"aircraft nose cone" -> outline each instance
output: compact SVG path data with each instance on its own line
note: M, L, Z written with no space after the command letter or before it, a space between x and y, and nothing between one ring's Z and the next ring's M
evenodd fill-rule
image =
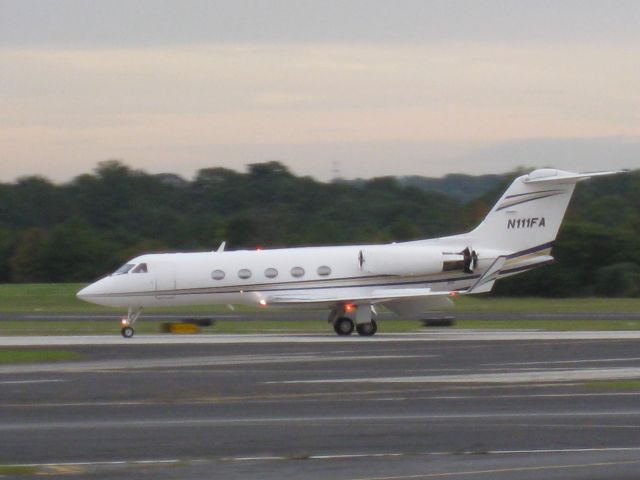
M96 290L95 284L91 284L76 293L76 297L81 300L90 302L93 296L97 293Z
M88 291L89 287L85 287L76 293L76 297L81 300L85 300L88 296Z

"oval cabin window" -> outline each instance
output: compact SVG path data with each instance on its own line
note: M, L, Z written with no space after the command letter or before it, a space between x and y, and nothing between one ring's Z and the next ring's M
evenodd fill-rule
M291 270L291 275L294 277L301 277L305 274L305 270L301 267L293 267Z
M273 278L277 277L278 273L278 271L274 268L267 268L264 273L265 277L269 278Z
M238 277L242 279L247 279L251 277L251 271L247 269L242 269L238 271Z
M317 270L317 274L320 276L327 276L331 274L331 268L327 266L319 266Z
M215 280L220 280L224 279L225 275L225 272L221 270L214 270L211 275L211 277Z

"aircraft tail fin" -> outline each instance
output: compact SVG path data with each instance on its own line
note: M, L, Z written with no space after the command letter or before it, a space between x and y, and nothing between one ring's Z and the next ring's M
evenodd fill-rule
M574 173L553 169L540 169L516 178L479 226L465 236L472 238L475 246L511 252L521 252L529 250L543 251L550 248L557 235L577 182L597 176L614 174L619 172Z

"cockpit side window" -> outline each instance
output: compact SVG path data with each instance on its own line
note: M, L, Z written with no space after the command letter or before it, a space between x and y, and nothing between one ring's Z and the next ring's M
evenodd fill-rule
M148 271L147 264L145 263L140 263L142 264L138 264L132 271L131 269L131 273L147 273Z
M126 264L124 265L114 272L114 275L119 275L126 274L136 265L134 264Z

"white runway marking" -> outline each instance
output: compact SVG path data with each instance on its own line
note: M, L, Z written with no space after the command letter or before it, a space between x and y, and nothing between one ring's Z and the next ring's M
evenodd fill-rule
M256 426L280 424L298 424L303 427L313 423L334 423L342 425L351 423L390 422L445 421L463 420L467 421L477 419L483 420L549 418L581 418L592 419L598 417L606 417L610 418L621 417L628 421L632 417L640 417L640 410L608 411L604 410L579 412L573 411L545 412L480 413L436 414L360 415L303 416L287 417L201 418L132 420L128 419L98 420L72 420L61 422L15 423L7 423L0 425L0 432L50 430L113 429L170 428L192 428L196 427L205 428L216 426L232 427L237 426Z
M0 381L0 385L21 384L28 384L49 383L53 383L64 382L67 380L59 379L40 379L38 380L12 380Z
M215 344L276 344L280 343L299 344L337 344L371 342L401 342L488 341L551 340L621 340L640 339L640 331L584 331L574 332L522 331L498 331L450 330L445 332L420 332L397 334L379 334L373 337L321 335L317 334L297 335L275 334L211 334L178 336L174 335L139 335L129 339L124 339L118 335L68 336L22 336L0 337L0 346L7 347L16 346L61 346L84 345L126 345L130 346L147 345Z
M609 358L595 359L573 360L559 360L524 362L515 362L493 363L487 363L481 365L485 366L523 366L563 364L571 364L594 363L606 363L615 362L636 361L640 360L640 357L628 357L624 358Z
M131 465L142 465L186 463L199 463L216 460L211 458L191 459L171 459L144 459L93 461L34 463L8 464L9 467L53 467ZM601 448L576 448L554 449L506 450L490 450L482 453L486 455L555 454L586 453L640 452L640 447L603 447ZM304 459L315 460L330 460L375 458L417 456L451 456L453 452L441 451L427 451L414 453L395 452L328 454L321 454L305 456ZM284 461L296 460L290 456L275 455L271 456L266 455L262 456L226 457L219 458L223 461L239 462ZM476 452L455 451L455 455L476 455Z
M341 397L333 400L342 403L360 403L385 401L430 400L510 399L553 398L598 397L640 397L640 392L614 392L565 394L537 394L507 395L454 395L420 396L385 398L363 398L357 393L352 398L336 393L331 396ZM199 406L214 403L229 402L237 400L233 397L228 398L220 397L215 399L199 398L180 400L172 399L168 401L164 400L149 399L132 401L77 402L50 402L28 403L0 403L1 408L36 408L103 407L116 407L127 406L132 407L165 404L169 403L173 405L190 405ZM247 397L240 400L261 401L270 402L277 401L280 397L273 397L256 398ZM310 393L308 401L315 402L317 397ZM326 397L328 395L320 394L320 396Z
M127 371L156 368L172 368L228 366L268 364L303 363L345 361L381 361L418 358L432 358L436 355L333 355L317 354L281 355L275 354L273 355L241 355L220 357L216 356L177 358L166 358L127 360L112 360L47 364L6 365L0 366L0 373L11 373L58 372L73 373L95 371L128 370Z
M54 463L34 463L12 464L4 465L11 467L51 467L98 466L121 465L138 465L161 464L172 464L182 462L178 459L159 459L157 460L125 460L103 461L64 462Z
M451 375L414 376L337 379L294 380L284 381L264 382L276 384L316 384L339 383L524 383L547 382L584 381L640 378L640 367L631 367L627 368L589 369L578 370L522 371L515 373L486 373Z
M640 447L602 447L600 448L575 448L553 449L503 450L490 450L482 453L489 455L516 455L529 454L533 455L540 454L586 453L638 452L640 452ZM414 456L447 456L452 455L452 452L442 451L432 451L428 452L409 453L399 452L361 453L328 455L309 455L304 459L331 460L362 458L397 457ZM253 456L251 457L227 457L222 460L239 462L250 461L270 461L277 460L282 461L291 460L291 457L283 456ZM454 455L477 455L476 451L456 451Z

